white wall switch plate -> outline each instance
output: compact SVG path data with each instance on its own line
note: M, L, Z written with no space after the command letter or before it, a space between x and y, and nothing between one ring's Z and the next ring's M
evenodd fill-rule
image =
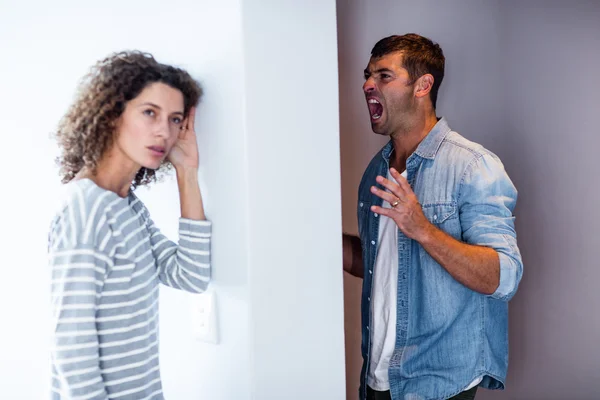
M206 292L191 296L192 306L192 328L195 339L201 341L208 343L217 344L218 342L217 316L216 297L214 292Z

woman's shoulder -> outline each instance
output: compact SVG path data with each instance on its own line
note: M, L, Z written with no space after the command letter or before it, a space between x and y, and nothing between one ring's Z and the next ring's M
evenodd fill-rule
M84 241L93 240L94 233L101 231L104 224L108 229L111 221L121 208L128 206L128 199L120 197L115 193L102 188L89 179L80 179L67 184L63 189L60 205L51 224L51 235L63 235L71 238L75 241Z
M60 211L64 212L66 210L79 212L79 216L83 218L93 216L92 213L103 212L113 212L128 204L128 199L119 197L116 193L102 188L89 179L81 179L67 184L63 193L62 203Z

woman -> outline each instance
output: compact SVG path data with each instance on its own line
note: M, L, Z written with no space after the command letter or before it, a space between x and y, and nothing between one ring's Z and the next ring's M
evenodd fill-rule
M201 95L201 88L186 71L158 63L152 56L136 52L126 52L113 55L98 63L82 81L77 98L59 125L57 136L62 153L59 159L63 183L68 183L66 200L53 221L49 238L49 258L52 271L53 341L53 399L163 399L158 360L158 283L196 293L205 291L210 278L210 247L211 225L205 218L197 177L198 153L194 128L195 108ZM154 225L145 206L133 193L134 188L155 181L156 170L171 166L175 168L180 198L179 246L165 238Z

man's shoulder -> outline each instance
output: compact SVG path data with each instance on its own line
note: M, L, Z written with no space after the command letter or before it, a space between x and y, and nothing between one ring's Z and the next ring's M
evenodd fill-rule
M436 158L437 170L443 169L448 171L462 184L467 182L467 176L472 182L487 182L491 180L498 179L506 183L506 187L515 190L513 185L506 171L503 163L497 155L482 145L468 139L453 131L448 134L444 141Z
M497 158L495 154L480 144L466 138L457 132L451 130L445 138L440 149L441 150L443 149L457 152L457 153L466 157L473 157L478 158L485 155L491 155Z
M456 166L462 165L466 168L468 165L475 164L483 158L489 160L493 163L501 164L500 158L494 153L482 145L466 138L456 131L452 131L444 138L435 160L453 164Z

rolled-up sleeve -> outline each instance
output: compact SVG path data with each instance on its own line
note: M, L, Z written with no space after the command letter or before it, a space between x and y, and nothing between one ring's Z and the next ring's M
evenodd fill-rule
M515 294L522 276L523 270L522 258L517 243L513 212L517 201L517 190L507 174L500 160L492 154L485 154L474 159L466 169L461 182L458 199L463 242L492 248L498 253L500 264L500 282L498 287L491 297L508 302Z

